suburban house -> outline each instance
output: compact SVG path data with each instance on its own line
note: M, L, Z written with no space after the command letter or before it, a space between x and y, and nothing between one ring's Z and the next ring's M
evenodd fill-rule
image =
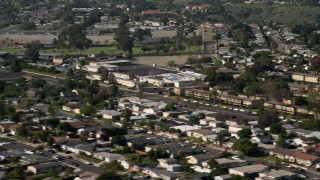
M280 159L288 159L293 157L293 155L296 151L291 150L283 148L276 147L274 148L269 150L270 154L271 155L272 155Z
M225 121L225 124L228 126L240 126L244 125L245 121L242 119L237 118L235 119L229 119Z
M299 152L295 152L293 155L295 159L295 161L296 163L301 165L310 167L311 166L316 166L316 164L320 162L320 158L317 156L304 153Z
M65 169L63 165L61 163L57 162L47 162L49 163L44 163L33 165L31 165L27 167L27 171L32 172L34 174L40 174L49 172L53 171L57 172L61 172Z
M290 129L285 131L289 134L291 134L289 133L294 134L299 137L305 137L313 132L311 131L300 128L293 128L295 129Z
M225 158L221 158L219 159L215 159L215 160L219 165L222 169L223 168L227 169L237 167L244 166L248 165L248 162L244 160L240 159L231 159Z
M69 151L77 154L81 154L79 153L82 152L88 155L92 155L94 150L94 146L91 144L86 142L70 140L66 140L61 141L56 143L56 144L61 146L61 148L65 151Z
M296 178L296 174L292 172L284 170L270 170L272 171L263 172L259 173L259 177L255 178L257 180L264 180L269 179L282 180L280 179L292 180Z
M214 113L212 114L206 115L205 119L216 121L224 121L233 117L230 115L219 113Z
M207 135L211 135L215 134L212 130L204 129L197 129L195 130L188 130L187 132L187 136L192 137L198 138L202 138L202 137Z
M185 158L187 159L189 164L193 164L194 165L199 164L200 166L203 162L213 158L216 158L217 156L217 155L210 153L206 153L202 154L199 154L188 156Z
M269 170L269 167L264 165L247 165L249 166L245 166L232 168L229 169L229 174L234 175L238 175L244 177L251 177L259 175L257 174L268 170Z
M232 176L228 174L224 175L216 176L214 176L214 180L232 180Z
M68 103L62 106L62 110L70 112L73 112L77 114L80 114L80 108L81 108L83 104L78 102L68 102Z
M99 109L98 114L102 115L103 118L106 119L120 120L120 117L121 113L117 111L113 110L100 110Z
M31 88L25 92L26 96L29 98L33 98L37 96L42 90L41 88Z
M266 136L258 135L260 136L256 136L251 138L251 142L256 143L269 143L271 139L270 136Z
M87 127L81 128L77 130L77 133L82 135L86 135L90 137L93 137L100 138L100 137L103 133L102 131L105 127L101 125L96 125L98 126Z
M17 134L16 133L16 128L20 127L22 125L20 125L16 123L3 123L5 124L0 124L0 131L3 133L9 133L13 135Z
M77 129L89 127L94 127L100 125L96 122L92 121L76 121L72 122L69 122L69 125L74 128Z
M171 158L167 158L163 159L158 159L156 160L160 163L159 164L158 166L166 169L169 167L170 167L171 164L176 164L178 163L177 159Z
M107 163L111 163L111 162L125 159L126 158L122 155L113 153L105 152L95 152L97 153L93 153L93 157L99 159L103 161L106 161Z
M320 162L320 158L317 156L300 152L282 148L275 147L277 148L270 149L270 155L273 155L281 159L286 159L291 162L294 162L301 165L310 167L311 166L315 166Z
M80 98L79 97L77 92L75 91L64 91L66 92L61 92L60 95L60 99L67 102L75 102L79 101Z

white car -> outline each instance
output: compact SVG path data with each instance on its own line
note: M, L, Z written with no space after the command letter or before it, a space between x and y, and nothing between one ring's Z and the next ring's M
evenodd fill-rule
M232 156L231 158L235 160L239 160L240 158L237 156Z
M306 178L308 177L302 174L298 174L298 177L302 178Z
M82 162L89 165L92 165L92 163L87 161Z

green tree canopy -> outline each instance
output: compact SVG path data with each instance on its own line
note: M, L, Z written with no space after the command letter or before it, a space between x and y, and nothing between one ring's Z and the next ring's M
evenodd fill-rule
M92 40L86 38L86 34L85 29L84 27L78 24L74 24L64 29L62 29L58 36L58 39L54 39L53 44L57 46L58 47L63 48L65 47L71 49L85 50L86 49L92 44Z
M259 114L258 120L258 124L261 128L265 128L270 126L273 123L277 123L279 122L278 113L276 111L270 110L272 111L264 111L260 113Z
M252 134L251 129L247 128L245 128L237 132L237 136L238 135L240 139L246 138L250 138Z
M237 150L241 152L245 155L255 155L257 152L257 148L256 144L250 143L252 142L248 139L242 139L238 140L233 144L232 149Z
M24 53L25 57L31 60L37 60L39 57L39 53L41 46L42 48L42 43L41 45L40 41L33 41L31 42L26 44L25 47L25 51Z
M92 106L84 105L86 106L82 106L80 109L80 113L86 116L88 116L94 112L94 108Z

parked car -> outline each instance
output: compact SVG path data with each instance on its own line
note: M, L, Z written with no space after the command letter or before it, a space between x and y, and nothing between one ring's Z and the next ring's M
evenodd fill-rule
M88 161L84 161L85 164L92 165L92 163Z

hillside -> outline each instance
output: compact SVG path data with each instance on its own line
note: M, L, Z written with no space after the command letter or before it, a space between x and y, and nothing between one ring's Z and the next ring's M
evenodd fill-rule
M226 13L231 15L237 20L250 23L255 22L262 22L260 21L269 22L271 21L276 22L281 22L286 24L294 22L300 24L305 22L314 24L316 23L320 23L320 6L306 6L284 5L280 5L272 4L274 5L262 4L229 4L225 6Z

